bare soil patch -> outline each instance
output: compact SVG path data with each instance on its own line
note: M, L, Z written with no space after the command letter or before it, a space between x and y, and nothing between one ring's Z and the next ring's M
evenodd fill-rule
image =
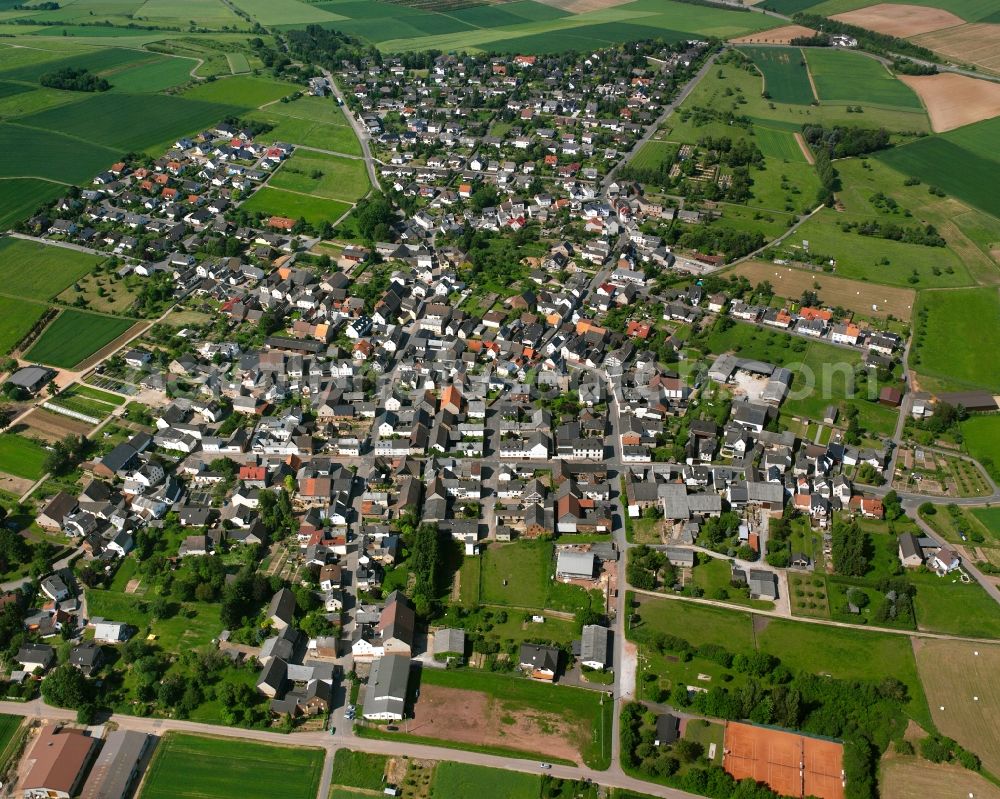
M794 135L795 139L808 163L813 166L815 162L814 155L800 132L795 132Z
M26 415L18 424L26 426L24 432L31 437L35 437L51 442L61 441L68 435L86 435L92 430L94 426L85 422L39 408Z
M975 65L979 68L1000 75L1000 24L982 23L974 23L937 31L919 36L914 41L957 62Z
M821 272L778 265L761 261L749 261L736 267L731 273L746 276L754 286L764 280L770 281L779 297L798 298L805 291L816 291L824 304L832 306L840 306L860 314L872 315L872 304L877 305L879 315L890 313L897 318L907 321L911 317L915 291L907 288L886 286L838 277ZM815 288L816 282L821 287Z
M940 73L932 76L914 76L898 75L899 79L915 91L927 109L934 132L943 132L1000 115L1000 84L952 73Z
M885 799L921 799L950 796L960 797L973 796L979 799L1000 799L1000 789L980 775L956 765L936 764L913 757L894 757L883 762L880 784L880 795Z
M20 497L35 483L32 480L11 475L4 472L0 472L0 490L14 495Z
M914 36L946 28L960 26L965 24L963 19L948 11L937 8L902 4L880 3L874 5L835 15L831 18L877 32L903 38Z
M802 37L809 37L814 35L815 31L804 26L793 24L751 34L729 40L733 43L739 43L752 44L756 43L771 44L789 44L792 39Z
M443 687L424 683L414 709L414 719L409 725L408 733L434 738L488 746L498 746L542 754L555 758L579 762L580 754L576 740L580 731L573 729L560 717L505 702L481 692Z
M1000 685L995 676L1000 668L1000 645L942 640L924 640L914 650L918 671L924 686L932 717L940 732L954 739L979 756L987 770L995 774L1000 767L1000 739L996 734L996 721L1000 706ZM925 797L952 795L965 796L969 793L931 792L920 794Z

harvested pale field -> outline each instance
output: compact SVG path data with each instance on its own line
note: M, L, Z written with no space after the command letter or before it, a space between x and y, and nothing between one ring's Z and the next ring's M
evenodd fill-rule
M504 701L482 692L434 685L425 682L421 687L419 699L414 708L414 719L409 725L409 731L419 735L437 739L535 752L540 755L575 762L580 762L580 750L574 742L580 731L569 728L567 722L556 716Z
M30 437L41 439L51 442L62 441L67 435L87 435L95 426L76 419L39 408L29 413L19 422L19 426L24 424L24 433Z
M980 775L956 765L936 764L913 757L893 757L883 761L880 783L880 796L884 799L927 799L931 797L960 797L973 796L977 799L1000 799L1000 789Z
M0 491L4 491L17 497L20 497L29 490L34 483L32 480L15 476L4 472L0 472Z
M633 0L537 0L541 3L567 12L571 14L579 14L593 11L597 11L621 5L631 2Z
M850 24L888 35L905 38L965 24L965 20L950 12L942 9L913 5L885 3L874 5L835 15L831 18Z
M1000 84L952 73L940 73L932 76L914 76L898 75L899 79L916 92L927 109L933 131L940 133L1000 115Z
M981 69L1000 75L1000 24L976 23L941 30L914 38L915 42L959 63L973 64Z
M793 38L808 37L815 35L815 30L799 25L789 25L751 34L730 40L732 43L747 44L759 43L770 44L789 44Z
M913 645L918 671L924 686L933 720L941 733L952 738L979 756L985 768L994 774L1000 770L1000 739L997 735L997 719L1000 712L1000 682L995 678L1000 669L1000 645L941 640L914 640ZM929 793L923 796L945 795Z
M766 280L770 282L778 296L794 299L800 298L804 291L816 291L824 305L842 307L866 316L890 314L904 321L910 319L916 294L913 289L887 286L843 278L820 272L778 265L760 261L750 261L733 268L732 274L744 276L754 285ZM877 306L877 310L872 309L873 304Z

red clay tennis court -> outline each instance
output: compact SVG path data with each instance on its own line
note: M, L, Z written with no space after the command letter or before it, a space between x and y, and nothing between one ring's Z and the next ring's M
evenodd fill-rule
M794 797L815 796L821 799L843 799L844 793L842 770L842 744L775 729L739 723L727 723L724 742L724 769L738 780L748 777L767 784L779 794Z

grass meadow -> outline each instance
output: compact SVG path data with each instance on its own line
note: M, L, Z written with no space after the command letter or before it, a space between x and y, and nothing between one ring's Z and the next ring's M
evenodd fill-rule
M536 799L540 795L541 779L539 775L450 762L440 762L435 769L431 790L432 795L441 799L465 799L474 795L479 799Z
M19 477L32 480L38 480L45 472L44 465L47 454L46 450L34 440L13 434L0 434L0 471Z
M1000 316L1000 300L996 288L972 288L950 291L935 291L921 292L918 299L918 309L927 313L926 324L918 328L915 338L915 358L911 353L910 366L922 375L928 375L943 384L958 388L981 387L1000 392L1000 372L989 364L995 364L995 354L1000 348L1000 329L995 322Z
M352 203L365 195L371 186L364 161L360 159L351 159L320 153L299 150L283 163L268 182L268 187Z
M238 796L242 799L271 799L276 796L313 797L317 795L324 757L322 750L300 746L277 746L242 740L209 737L170 732L160 740L140 794L140 799L200 799L211 796Z
M384 773L388 758L382 755L354 751L347 749L337 749L334 759L332 784L377 791L382 789Z
M282 216L294 219L303 218L310 224L318 225L327 222L333 223L350 210L351 205L346 202L307 195L264 186L240 207L250 211L257 211L270 215Z
M189 100L234 105L249 109L273 102L301 90L296 84L267 78L239 75L228 78L221 78L215 81L199 83L184 92L182 96Z

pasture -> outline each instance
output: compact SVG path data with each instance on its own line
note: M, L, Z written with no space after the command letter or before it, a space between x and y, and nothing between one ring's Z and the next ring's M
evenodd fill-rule
M932 717L940 732L954 739L978 755L986 769L994 773L1000 768L1000 739L996 734L996 721L1000 708L1000 683L994 678L1000 666L1000 645L938 640L919 640L913 646L918 670L923 679Z
M66 308L43 332L25 356L27 359L63 368L72 368L126 332L134 324L133 320L84 312Z
M733 270L733 274L745 276L754 286L765 280L770 281L779 296L795 300L799 299L804 291L816 291L824 304L846 308L863 316L891 314L898 319L910 320L916 293L913 289L887 286L874 287L868 282L843 278L821 272L778 265L761 261L749 261L741 264ZM877 310L873 312L872 305L877 305Z
M953 795L958 797L971 796L981 799L1000 799L1000 789L984 777L957 765L942 763L938 765L919 758L894 756L882 762L879 784L880 795L885 799L923 799Z
M255 111L246 116L251 120L265 122L273 127L268 131L258 135L257 140L263 142L283 141L298 145L353 155L361 155L360 145L351 127L346 124L336 124L287 115L284 111L286 104L271 104L266 109Z
M1000 608L995 601L977 582L963 583L957 574L939 577L935 574L915 574L910 577L917 589L914 605L920 629L971 637L1000 638Z
M25 337L46 311L45 305L8 297L0 296L0 355L6 355Z
M276 796L316 797L323 764L323 751L314 747L269 745L245 740L227 739L170 732L163 736L156 750L140 794L140 799L202 799L209 796L239 796L245 799L269 799Z
M44 466L47 455L46 449L32 439L10 433L0 434L0 471L12 475L34 481L40 479L45 472Z
M371 187L364 161L360 159L350 159L322 153L298 150L282 164L267 183L271 188L297 192L324 198L353 202L364 196Z
M791 47L741 47L740 49L749 56L764 78L764 90L768 96L778 102L793 104L810 104L816 101L810 82L805 57L799 48Z
M435 770L430 793L440 799L464 799L473 795L479 799L537 799L541 787L539 775L457 763L444 761L438 764Z
M922 109L919 98L911 89L891 75L878 61L858 53L823 48L809 50L807 59L819 99L830 102L851 102L917 110Z
M0 243L0 293L31 299L42 300L50 299L91 271L104 260L102 257L64 248L13 238L1 238Z
M303 218L310 224L319 225L325 222L334 223L351 209L351 205L346 202L301 194L264 186L240 207L250 211L257 211L270 215L284 216L294 219Z
M996 288L973 288L950 291L934 291L922 292L918 300L918 310L927 312L926 324L918 328L909 365L920 374L934 378L937 383L962 388L982 387L1000 392L1000 372L987 366L1000 346L1000 327L995 323L1000 316L1000 300Z

